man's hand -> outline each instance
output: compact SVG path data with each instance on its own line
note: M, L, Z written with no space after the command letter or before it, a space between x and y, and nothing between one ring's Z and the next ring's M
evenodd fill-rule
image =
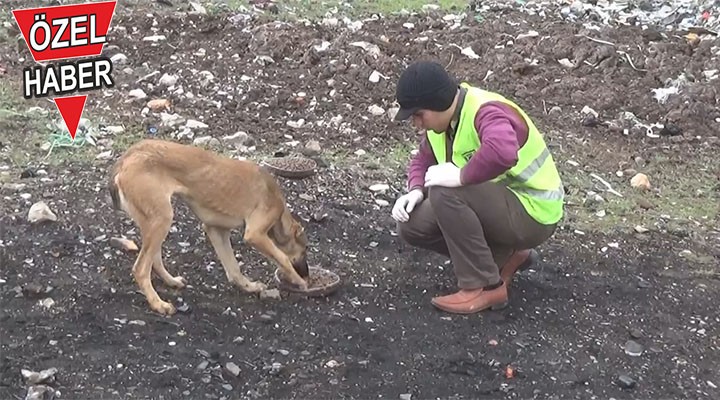
M409 219L409 215L418 204L423 200L424 196L421 189L415 189L398 198L392 210L392 218L399 222L407 222Z
M425 186L429 187L433 186L456 187L461 186L461 181L460 176L461 170L451 162L441 164L432 166L427 170L425 177Z

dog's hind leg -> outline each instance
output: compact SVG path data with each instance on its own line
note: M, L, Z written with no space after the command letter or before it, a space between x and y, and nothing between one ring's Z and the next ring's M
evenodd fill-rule
M153 259L153 269L158 276L170 287L180 289L184 287L186 283L186 281L183 277L179 276L173 276L168 272L164 266L162 258L162 251L158 250L155 255Z
M142 243L140 251L133 267L133 275L136 283L146 299L151 309L161 314L171 315L176 311L173 305L162 300L153 287L151 277L152 270L161 268L169 278L173 278L164 268L161 263L161 248L171 226L173 217L173 211L170 199L159 194L152 195L146 191L143 196L143 190L132 185L128 185L119 193L126 211L139 228ZM160 261L159 267L154 267L155 261ZM162 276L162 272L158 274Z
M151 273L156 255L161 251L161 247L171 225L171 219L164 216L158 216L154 219L149 221L144 221L140 225L140 229L142 237L142 247L139 254L133 269L133 275L140 289L145 296L151 309L161 314L171 315L175 313L176 309L173 305L160 299L152 284L151 277Z
M235 257L230 240L230 231L226 229L214 227L203 224L203 228L213 247L225 271L227 277L230 282L247 292L254 293L259 292L266 289L266 285L260 282L252 281L247 278L241 271L238 263Z

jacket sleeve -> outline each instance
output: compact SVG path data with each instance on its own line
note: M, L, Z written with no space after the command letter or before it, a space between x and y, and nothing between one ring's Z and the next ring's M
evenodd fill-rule
M475 153L461 171L461 181L464 185L471 184L478 184L495 178L517 164L520 143L525 143L527 136L527 127L522 118L511 107L501 103L488 103L480 108L475 117L475 125L481 145L479 150Z

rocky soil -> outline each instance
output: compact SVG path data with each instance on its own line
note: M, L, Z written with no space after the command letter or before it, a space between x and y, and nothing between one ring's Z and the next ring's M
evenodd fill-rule
M0 397L146 399L211 398L529 398L546 399L615 398L720 398L718 322L720 239L718 214L720 175L716 160L720 140L719 72L720 41L717 36L634 26L587 26L586 21L549 18L501 7L446 16L432 10L402 17L353 20L330 16L313 24L269 21L270 14L188 12L192 7L170 9L158 2L148 6L121 6L115 14L106 54L114 60L115 88L89 95L81 136L94 156L88 160L74 157L72 148L53 147L54 164L42 159L50 148L47 137L2 136L0 159ZM418 58L438 59L460 78L510 96L533 115L551 146L568 188L568 216L551 241L539 248L541 263L517 278L507 310L455 317L432 309L430 297L456 289L448 261L400 242L389 209L404 187L404 166L419 134L406 125L391 121L395 80L404 66ZM278 178L293 210L303 218L312 245L311 262L339 273L345 285L331 297L307 298L281 290L281 300L243 294L230 284L196 221L185 205L178 203L175 223L163 249L168 271L184 276L191 286L177 292L155 281L159 294L182 311L169 318L150 313L130 274L136 252L118 247L113 238L125 237L140 245L136 229L124 214L112 211L105 185L109 166L125 146L144 137L157 137L205 146L231 156L255 159L305 154L318 160L317 175L303 179ZM247 274L272 285L273 266L242 244L242 232L234 232L232 242ZM20 77L22 68L31 64L26 46L3 46L0 62L4 76ZM1 130L28 133L35 114L0 119ZM52 213L51 221L29 223L28 210L41 200ZM602 222L615 201L633 198L611 226ZM36 106L53 116L53 103L22 101L22 107ZM19 152L33 154L36 161L21 165L13 162ZM647 172L649 185L630 183L638 172ZM640 214L645 225L631 223Z

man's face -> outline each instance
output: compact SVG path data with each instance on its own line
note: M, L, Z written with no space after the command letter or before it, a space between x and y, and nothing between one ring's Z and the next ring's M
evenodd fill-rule
M424 130L431 129L436 132L443 132L447 127L449 122L445 120L442 112L432 111L433 110L420 109L411 116L412 123L416 128Z

